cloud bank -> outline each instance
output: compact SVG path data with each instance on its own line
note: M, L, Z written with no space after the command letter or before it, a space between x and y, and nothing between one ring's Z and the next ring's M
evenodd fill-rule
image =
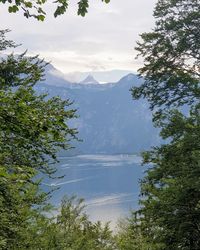
M8 37L19 43L23 43L23 45L17 49L20 52L28 49L30 54L39 54L47 60L52 62L58 69L65 73L76 71L93 71L119 69L136 71L141 64L141 60L135 60L136 53L134 49L140 33L151 30L154 21L152 15L155 0L113 0L107 5L98 0L90 0L90 7L88 15L83 18L76 15L77 5L76 7L77 0L72 0L70 7L66 14L56 19L52 17L51 3L47 7L48 15L45 22L39 22L33 19L25 19L21 13L11 14L7 14L7 6L0 5L0 15L1 29L8 28L12 30Z

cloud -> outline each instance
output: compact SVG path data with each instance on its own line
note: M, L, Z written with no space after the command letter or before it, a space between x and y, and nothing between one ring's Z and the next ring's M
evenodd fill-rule
M30 54L39 54L48 61L50 60L56 67L65 73L73 71L80 71L120 69L131 69L134 71L143 63L134 59L136 53L134 50L135 43L139 38L139 33L149 30L153 25L152 11L156 0L126 0L125 2L120 0L113 0L107 5L98 0L90 0L90 7L88 15L83 18L76 15L77 7L77 0L72 0L68 12L63 16L56 18L51 17L52 13L51 3L47 4L47 10L48 16L45 22L38 22L33 19L25 19L21 13L13 14L7 14L7 7L1 4L0 11L0 16L1 28L9 28L13 32L8 36L18 43L24 43L18 50L20 52L28 48Z

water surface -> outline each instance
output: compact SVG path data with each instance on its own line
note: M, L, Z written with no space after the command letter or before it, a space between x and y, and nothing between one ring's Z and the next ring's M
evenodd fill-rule
M58 166L58 175L65 175L65 177L61 179L52 180L49 182L44 184L48 186L57 187L60 188L53 193L52 200L55 205L58 205L64 195L76 195L79 197L84 198L87 206L86 210L89 215L91 220L111 221L113 226L119 218L127 215L131 208L132 209L137 208L138 204L139 184L139 179L142 177L144 170L141 166L141 158L136 155L127 155L122 154L118 155L81 155L70 157L59 157L60 162Z

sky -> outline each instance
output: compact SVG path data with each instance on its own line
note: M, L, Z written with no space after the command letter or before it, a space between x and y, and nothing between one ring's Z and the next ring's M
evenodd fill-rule
M104 71L116 69L125 70L129 70L135 72L142 64L142 59L134 59L137 53L134 49L137 40L139 40L139 34L150 31L153 28L154 20L152 16L154 6L157 0L112 0L108 5L99 0L90 0L90 5L89 12L84 18L76 15L77 7L77 0L71 0L69 9L64 15L56 18L53 17L52 3L48 2L46 7L47 13L47 19L43 22L39 22L32 18L26 19L22 13L10 14L7 11L7 7L1 4L0 11L0 17L1 29L7 28L11 30L8 37L17 43L22 45L16 49L18 53L28 49L28 54L33 55L38 54L47 61L50 61L58 69L64 73L79 71L81 72L90 71Z

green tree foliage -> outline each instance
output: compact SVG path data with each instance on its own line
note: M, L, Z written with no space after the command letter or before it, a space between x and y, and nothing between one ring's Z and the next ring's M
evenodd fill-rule
M15 13L19 11L22 11L24 16L27 18L33 17L40 21L44 21L46 16L45 7L45 5L49 2L46 0L34 1L14 0L0 0L0 3L8 5L8 11L11 13ZM69 4L69 0L57 0L52 3L55 7L54 16L55 17L59 16L63 14L67 11ZM77 2L78 7L77 14L83 16L88 12L89 4L89 0L79 0L81 1ZM103 2L108 3L111 1L109 0L100 0Z
M141 34L142 41L138 42L137 50L144 60L144 65L140 70L140 75L144 77L144 83L138 88L133 88L133 97L136 99L143 97L147 99L151 105L151 108L164 106L168 108L172 105L178 106L176 105L190 104L196 102L200 97L200 90L199 86L200 78L200 45L199 41L200 13L200 5L199 0L159 0L154 11L154 16L156 20L155 27L152 32Z
M144 163L150 163L154 165L147 172L146 176L142 181L142 188L141 192L144 197L141 201L141 208L138 212L139 217L143 234L147 237L149 242L162 245L159 249L199 249L200 243L200 193L200 141L199 137L200 133L200 124L199 105L191 110L190 116L186 117L178 111L171 111L166 117L166 123L162 125L162 138L172 138L171 143L154 149L152 151L144 153Z
M40 250L115 250L116 246L108 223L103 226L100 222L92 223L88 218L84 211L83 201L74 197L70 198L63 198L60 206L55 209L48 202L49 195L41 190L41 180L37 178L39 174L54 177L56 170L53 166L57 159L56 154L59 149L70 149L70 140L76 138L77 130L70 128L67 124L69 119L75 118L75 110L68 109L70 104L69 100L64 101L57 97L48 99L46 95L36 95L33 88L35 84L43 78L45 63L36 57L26 57L26 54L15 56L12 54L1 58L0 65L0 226L0 249L4 250L19 250L23 249ZM9 47L15 47L15 43L6 40L5 35L7 31L0 31L0 50L3 51Z
M51 249L52 250L116 250L116 245L110 229L108 224L103 225L99 222L93 223L89 221L88 217L83 210L84 208L83 204L83 200L72 197L70 198L64 197L62 201L59 209L50 210L55 214L51 214L51 218L41 214L41 212L34 215L30 221L29 226L24 234L26 238L25 244L23 245L16 244L13 249L17 250L26 249L39 250L37 249L47 250Z
M141 182L141 188L140 209L136 211L129 223L129 229L132 234L139 231L139 237L141 236L148 249L171 250L181 249L188 250L196 250L200 248L200 206L200 187L199 183L200 175L200 69L199 23L200 25L200 4L198 0L159 0L156 6L154 13L156 20L155 27L152 32L141 34L142 41L138 43L137 49L144 60L144 65L140 70L140 75L144 77L144 83L139 87L132 88L133 99L137 99L143 97L149 101L151 109L155 111L154 118L155 125L161 128L161 138L166 139L169 143L158 147L154 147L151 151L143 153L144 164L150 164L145 177ZM138 244L137 240L133 240L133 244ZM143 249L139 244L137 249ZM190 113L186 112L185 106ZM173 108L181 108L178 110Z
M122 250L149 250L150 248L150 244L147 243L146 240L141 231L140 224L137 223L140 223L137 219L134 213L131 213L131 214L128 218L124 218L119 221L118 226L118 231L116 236L115 236L117 247L117 249Z
M110 229L108 223L104 226L99 222L93 223L89 221L88 216L84 213L83 208L84 210L83 200L72 197L70 198L64 197L62 201L60 210L57 215L54 221L50 225L47 232L52 232L45 236L46 244L50 249L61 250L66 250L70 249L75 250L115 250L115 243Z
M47 100L45 95L39 96L34 92L33 87L43 76L45 64L36 57L29 58L23 54L18 56L10 55L5 58L1 58L0 65L0 185L0 225L0 249L16 249L18 245L20 249L26 249L25 244L25 232L32 219L32 215L38 214L40 210L46 210L45 204L47 197L46 193L41 192L39 187L40 181L36 180L35 176L42 173L52 176L56 169L52 166L57 160L56 153L60 148L68 149L70 140L76 137L77 130L70 128L67 124L68 120L75 117L75 110L69 110L70 101L63 101L59 98L52 98ZM2 52L8 47L15 47L14 43L6 40L5 35L6 31L1 31L0 46Z

